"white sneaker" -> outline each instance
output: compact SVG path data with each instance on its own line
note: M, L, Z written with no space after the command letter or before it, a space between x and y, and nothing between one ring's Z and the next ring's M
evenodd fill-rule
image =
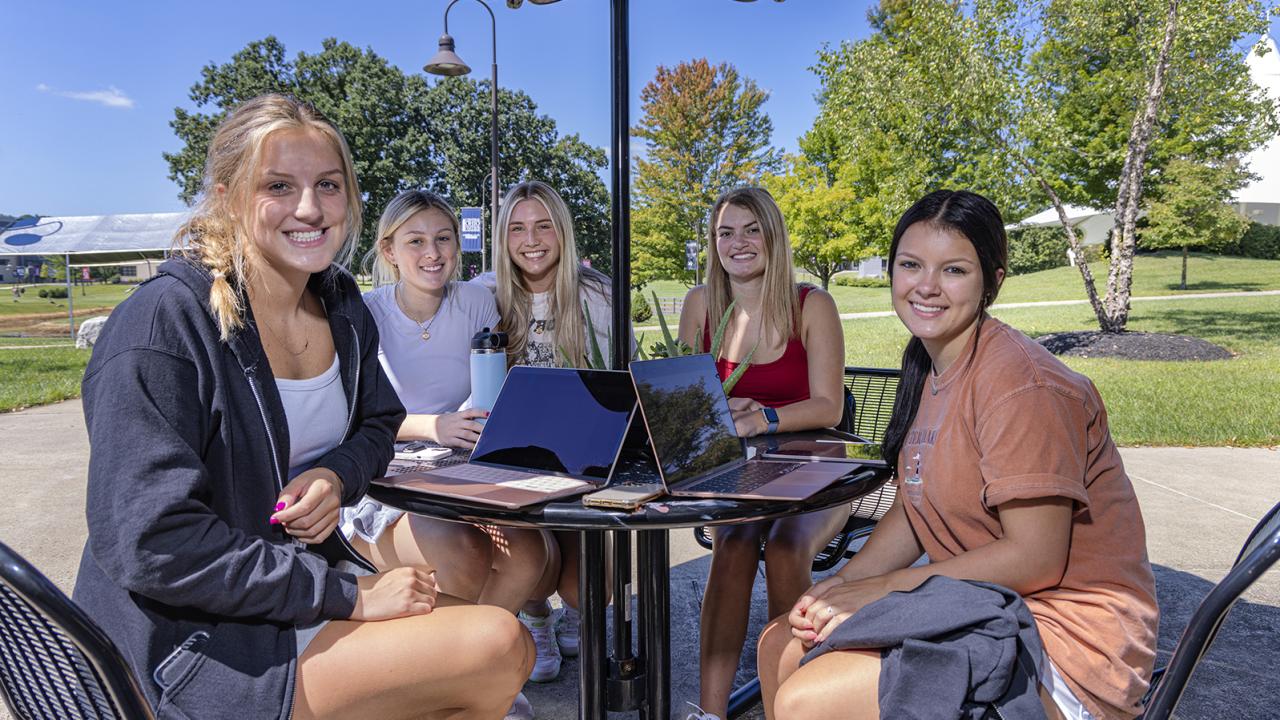
M691 713L687 716L686 720L723 720L717 715L704 712L700 707L692 702L686 701L687 704L694 708L695 712Z
M518 618L530 632L535 643L536 653L535 665L528 680L535 682L549 682L556 679L559 675L562 661L560 651L556 642L553 618L551 616L541 617L531 616L520 611Z
M565 657L577 657L579 653L579 637L580 615L578 611L566 605L561 611L556 629L557 644L561 653Z
M535 715L531 704L523 693L519 693L514 700L513 704L504 717L504 720L533 720Z

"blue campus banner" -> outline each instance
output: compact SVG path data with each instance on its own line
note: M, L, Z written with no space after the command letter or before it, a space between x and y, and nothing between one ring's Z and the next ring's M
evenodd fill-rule
M461 211L461 249L466 252L478 252L482 251L483 234L482 208L474 207L463 207Z

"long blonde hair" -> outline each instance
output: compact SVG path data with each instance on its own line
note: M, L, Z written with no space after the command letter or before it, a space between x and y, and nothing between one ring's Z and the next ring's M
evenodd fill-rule
M528 330L532 315L532 298L520 270L515 264L508 247L508 225L515 206L522 200L538 201L547 211L553 224L560 252L548 305L549 318L553 321L556 344L576 367L587 367L588 347L582 304L582 289L598 293L604 300L609 298L609 278L598 271L581 265L577 251L572 219L567 206L559 194L549 185L540 181L530 180L517 184L508 190L502 201L498 217L498 236L494 244L497 304L500 316L499 330L508 333L508 363L523 356L528 342ZM609 326L610 318L591 318L594 327ZM607 358L608 348L600 348Z
M346 203L346 236L334 263L347 265L355 249L361 226L362 205L351 154L345 139L334 125L310 105L281 94L267 94L252 99L240 105L220 123L210 143L205 166L201 195L190 218L177 229L174 240L175 248L187 243L198 261L210 270L213 277L209 301L224 343L244 325L244 289L253 277L256 248L252 239L253 214L251 207L265 140L273 133L292 130L315 130L326 138L341 159Z
M718 198L711 211L707 252L708 264L706 286L708 316L712 332L733 300L729 279L717 251L716 234L718 217L725 206L731 204L749 211L760 224L765 251L765 265L763 281L761 338L764 342L785 341L797 335L799 327L799 302L793 265L790 240L782 214L774 199L768 191L757 187L739 187L727 191Z
M378 220L376 241L365 257L366 267L371 265L374 288L400 281L400 270L385 258L384 250L390 249L395 232L407 221L420 212L435 209L443 213L450 221L455 237L455 241L459 242L459 221L453 208L440 196L427 190L415 189L402 192L389 202ZM461 267L461 256L456 263L451 281L458 275Z

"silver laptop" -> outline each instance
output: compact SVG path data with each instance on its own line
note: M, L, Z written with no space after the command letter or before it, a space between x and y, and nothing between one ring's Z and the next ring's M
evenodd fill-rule
M589 492L604 486L612 476L637 403L628 372L517 366L510 370L468 462L399 474L376 482L422 493L511 508L518 508Z
M661 476L669 494L678 496L797 500L808 498L848 473L852 468L848 464L813 461L779 461L748 458L744 441L738 436L715 364L709 354L630 362L630 372Z

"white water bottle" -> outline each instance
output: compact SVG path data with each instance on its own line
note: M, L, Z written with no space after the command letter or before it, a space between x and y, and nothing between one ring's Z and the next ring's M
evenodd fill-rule
M472 337L470 359L471 407L488 411L492 409L505 379L507 368L506 350L508 343L507 333L491 332L487 326ZM484 423L483 418L476 422Z

